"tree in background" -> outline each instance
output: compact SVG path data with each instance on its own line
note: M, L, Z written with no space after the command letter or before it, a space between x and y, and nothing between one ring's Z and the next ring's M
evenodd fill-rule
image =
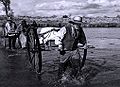
M0 0L0 1L4 6L5 9L4 9L6 13L7 18L9 15L10 10L11 12L10 4L10 0Z

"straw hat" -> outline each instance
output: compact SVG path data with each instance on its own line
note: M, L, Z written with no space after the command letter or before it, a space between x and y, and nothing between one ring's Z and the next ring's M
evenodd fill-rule
M70 21L70 23L73 23L78 24L82 23L82 17L78 16L73 17Z

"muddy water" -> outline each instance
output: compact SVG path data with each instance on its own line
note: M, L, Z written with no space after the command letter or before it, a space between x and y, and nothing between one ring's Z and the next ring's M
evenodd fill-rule
M92 45L96 48L120 48L120 28L84 28L84 31L86 35L88 42L88 44Z
M22 53L18 53L15 51L11 51L3 49L5 48L0 47L0 87L41 87L41 86L43 87L47 87L44 81L42 82L39 80L38 80L36 75L35 72L32 71L28 63L24 52L23 51L19 51Z
M4 47L0 47L0 87L63 87L63 83L62 85L57 82L57 68L58 70L57 64L54 63L57 63L56 55L53 54L57 54L56 51L43 52L43 73L41 77L41 79L39 79L35 72L33 70L29 63L26 55L26 51L24 50L11 50L13 51L3 48ZM89 68L87 72L91 70L94 70L94 73L91 73L93 76L97 74L95 73L99 73L97 72L100 70L92 68L90 70ZM70 87L70 85L65 84L64 83L65 87ZM72 87L76 86L75 84L71 84L72 86ZM88 76L90 76L89 74Z
M88 43L88 45L91 45L95 47L96 48L120 48L120 28L84 28L84 31L86 35ZM2 29L1 27L0 30L0 35L2 35L2 31L1 33Z
M105 49L100 49L94 50L96 49L91 49L89 50L87 60L85 69L83 71L83 75L87 77L90 81L91 82L87 85L82 86L73 84L64 87L120 87L120 79L119 81L120 73L119 75L120 69L120 53L119 55L120 50L113 49L117 47L119 48L120 47L119 42L119 38L120 34L119 33L119 29L113 29L113 28L109 30L107 29L89 29L85 30L86 35L90 44L94 45L97 48L103 48ZM56 53L55 51L43 52L43 71L45 71L41 77L43 79L39 80L35 73L30 66L28 62L28 60L26 56L26 51L22 50L17 50L11 51L2 47L0 47L0 87L60 87L56 80L57 75L56 66L58 66L53 63L57 61L56 58Z

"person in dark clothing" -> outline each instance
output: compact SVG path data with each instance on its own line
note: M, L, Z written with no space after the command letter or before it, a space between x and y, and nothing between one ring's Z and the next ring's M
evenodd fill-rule
M22 31L26 36L27 28L28 30L28 25L26 21L27 20L22 20L20 24L18 25L17 32L21 33Z
M73 20L69 21L70 22L59 30L61 31L58 31L58 33L56 37L55 43L56 43L57 46L58 44L58 49L60 53L59 57L60 61L59 67L58 78L61 79L64 75L64 73L67 68L67 67L71 67L72 69L71 73L71 77L75 77L75 76L77 72L77 70L79 66L80 53L79 52L78 45L79 43L83 45L86 50L87 44L86 37L83 30L81 24L82 22L82 18L78 16L76 17L74 17ZM72 58L72 62L71 60Z
M38 26L35 20L34 20L32 24L31 23L31 28L36 29L38 28Z

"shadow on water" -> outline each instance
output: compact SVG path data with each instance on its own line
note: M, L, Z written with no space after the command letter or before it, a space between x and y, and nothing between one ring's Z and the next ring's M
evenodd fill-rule
M26 54L22 52L18 52L17 50L12 51L4 48L2 47L0 47L0 87L38 87L42 86L43 87L47 87L44 81L42 83L41 81L37 79L36 74L35 72L31 71L29 65L28 66L28 61L26 57Z

